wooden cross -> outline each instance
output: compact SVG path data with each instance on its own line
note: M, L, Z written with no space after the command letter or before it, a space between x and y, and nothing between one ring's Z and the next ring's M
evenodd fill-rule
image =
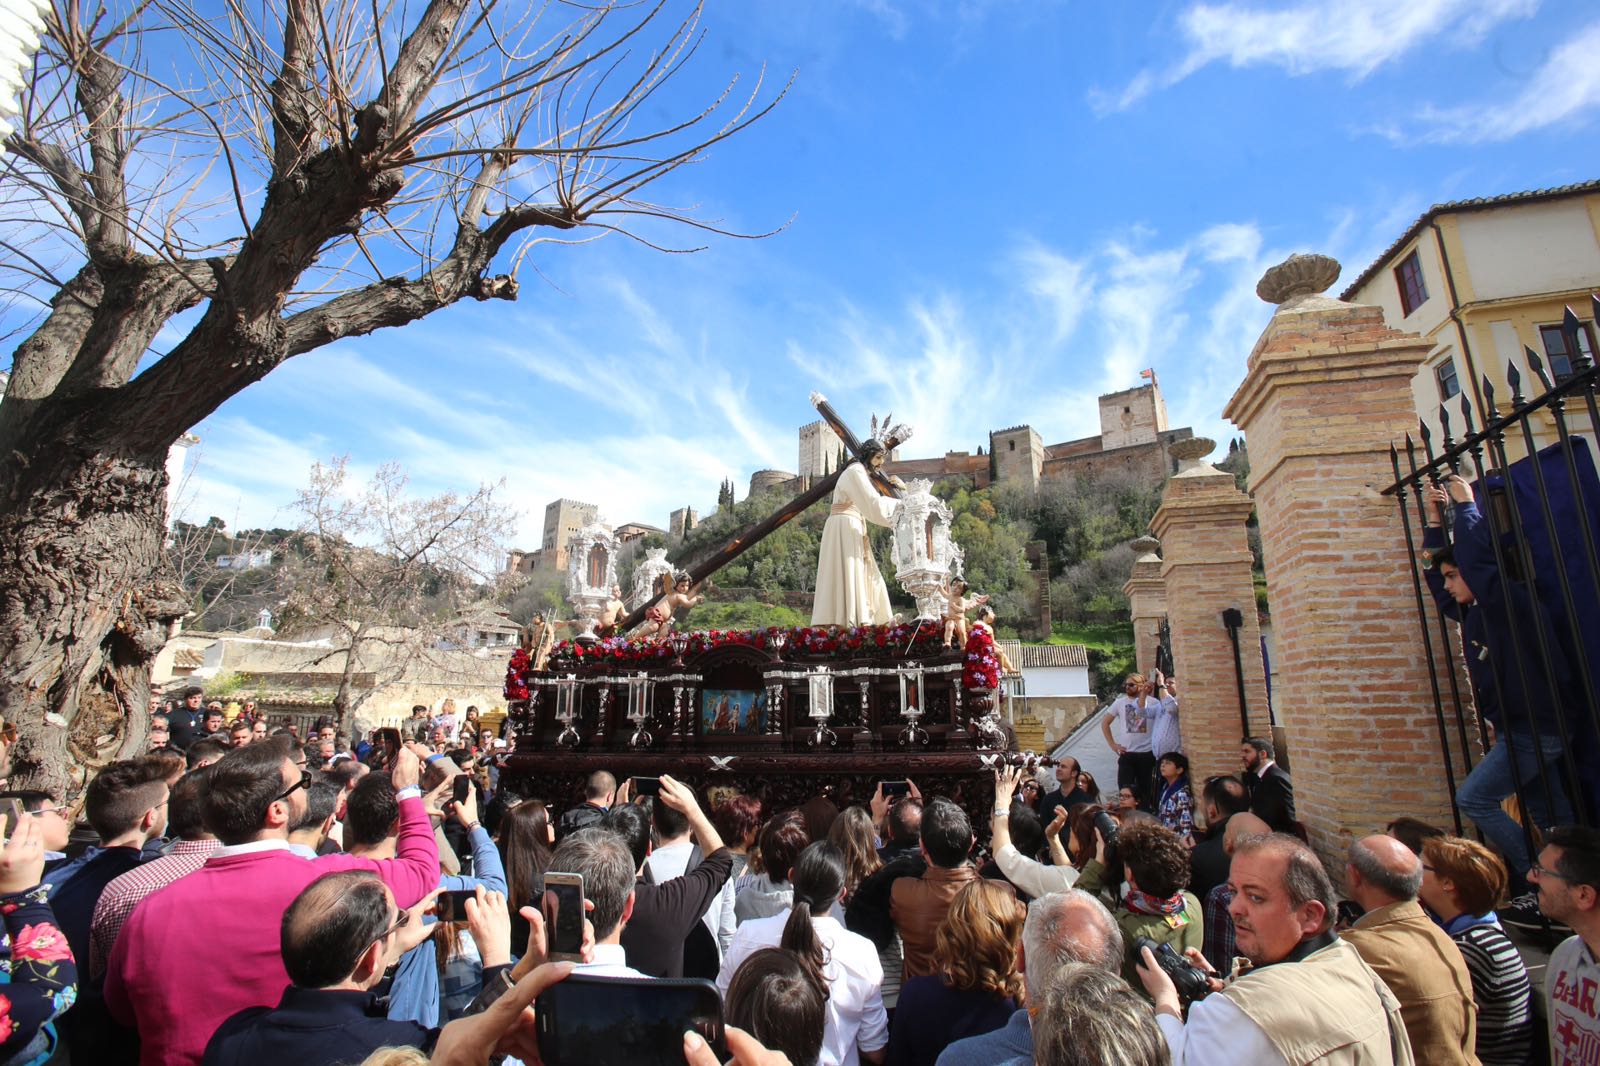
M802 513L814 503L831 493L843 472L842 468L816 481L809 490L794 498L773 514L737 533L718 550L689 567L688 574L692 586L699 584L770 534ZM855 458L861 458L862 443L832 408L824 396L814 391L809 398L823 419ZM642 621L647 611L660 600L665 592L658 592L618 622L616 632L625 634ZM864 463L874 485L882 495L896 499L901 498L901 491L881 472ZM912 436L909 428L898 427L884 442L886 451L892 451Z

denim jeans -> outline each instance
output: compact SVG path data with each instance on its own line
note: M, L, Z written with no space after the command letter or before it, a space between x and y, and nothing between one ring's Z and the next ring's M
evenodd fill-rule
M1491 846L1501 853L1515 877L1523 877L1531 866L1522 827L1505 812L1500 803L1515 792L1511 753L1516 755L1516 771L1522 785L1525 817L1541 828L1570 823L1573 817L1559 763L1562 748L1559 736L1542 736L1538 748L1543 750L1541 758L1532 737L1503 730L1499 739L1458 788L1456 798L1461 812L1471 818ZM1555 809L1550 811L1541 777L1547 777Z

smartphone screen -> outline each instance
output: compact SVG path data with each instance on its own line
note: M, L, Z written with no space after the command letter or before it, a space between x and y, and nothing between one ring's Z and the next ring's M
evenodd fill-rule
M578 960L581 954L583 935L584 905L582 875L547 872L542 907L546 930L548 956L555 961Z
M540 1055L547 1066L682 1066L682 1033L692 1029L708 1041L720 1062L727 1057L723 1028L721 1001L714 983L699 979L657 979L599 978L574 975L544 991L538 999L536 1009Z
M660 779L656 777L635 777L634 782L633 795L638 796L660 796Z
M909 794L909 784L903 780L881 782L882 794L886 799L893 800Z
M442 922L463 922L467 920L465 902L476 898L475 890L443 892L437 899L435 906L436 917Z
M464 773L455 777L453 784L453 798L456 803L464 803L468 797L472 784L471 777Z

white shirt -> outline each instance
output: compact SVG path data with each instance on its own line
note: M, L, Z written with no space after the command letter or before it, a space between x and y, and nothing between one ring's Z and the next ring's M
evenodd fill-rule
M1160 704L1154 697L1142 697L1138 699L1124 695L1114 700L1103 712L1103 716L1110 719L1114 741L1130 752L1150 752L1152 748L1151 728L1154 714Z
M1020 891L1036 899L1051 893L1064 892L1073 887L1079 878L1080 872L1072 866L1047 865L1022 855L1010 842L994 853L994 860L1007 879Z
M1172 1066L1237 1066L1244 1063L1253 1066L1287 1066L1287 1061L1272 1044L1264 1031L1230 1000L1218 993L1191 1004L1187 1025L1166 1013L1157 1014L1156 1019L1170 1049Z
M731 877L712 901L701 919L715 938L720 958L726 954L736 928L734 883ZM694 844L688 839L654 849L646 859L646 865L657 884L683 876L687 869L687 864Z
M829 996L819 1066L859 1066L859 1051L875 1051L888 1045L888 1019L881 995L883 973L878 951L869 939L845 929L836 919L824 916L811 919L827 959L822 972L828 983ZM735 972L747 957L762 948L778 946L791 911L777 915L749 920L739 926L716 981L725 998Z
M577 964L572 973L598 977L646 978L650 976L627 966L625 949L619 944L600 943L593 946L593 962Z

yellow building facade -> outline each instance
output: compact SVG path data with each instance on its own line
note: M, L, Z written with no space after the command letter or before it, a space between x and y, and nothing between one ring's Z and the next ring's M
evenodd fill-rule
M1434 347L1412 383L1418 411L1439 438L1441 404L1446 405L1454 436L1462 435L1462 394L1470 399L1475 427L1483 424L1485 377L1491 384L1501 413L1511 405L1506 365L1513 362L1522 377L1522 392L1531 398L1544 391L1526 360L1525 347L1537 353L1553 379L1569 373L1575 356L1559 326L1569 305L1582 322L1577 341L1582 354L1594 359L1596 335L1589 294L1600 291L1600 180L1561 187L1434 205L1340 294L1343 300L1382 307L1387 325L1426 336ZM1583 403L1568 404L1568 428L1593 437ZM1553 419L1545 411L1533 424L1538 447L1557 440ZM1510 459L1520 458L1524 451L1520 437L1506 441Z

